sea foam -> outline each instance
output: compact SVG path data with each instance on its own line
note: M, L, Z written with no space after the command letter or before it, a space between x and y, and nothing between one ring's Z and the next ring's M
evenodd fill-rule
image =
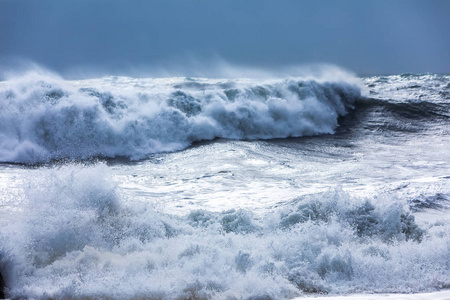
M197 141L219 138L234 139L264 139L307 136L333 133L338 124L338 117L346 114L360 94L360 89L354 78L342 75L332 78L241 79L161 78L108 77L88 80L74 81L64 80L56 75L31 72L0 83L0 162L38 163L61 159L85 159L93 157L126 157L134 160L144 158L153 153L180 150Z
M20 298L61 298L80 297L95 298L236 299L253 299L257 297L268 299L292 298L306 293L413 292L432 290L448 286L450 278L448 225L440 224L418 225L413 214L401 201L392 198L387 202L376 199L356 199L340 189L298 197L283 206L257 216L248 210L236 209L219 212L196 210L184 216L178 216L156 210L150 204L123 197L107 167L101 163L94 166L67 165L59 168L39 169L33 171L23 184L22 209L17 211L0 232L0 270L5 279L7 295Z

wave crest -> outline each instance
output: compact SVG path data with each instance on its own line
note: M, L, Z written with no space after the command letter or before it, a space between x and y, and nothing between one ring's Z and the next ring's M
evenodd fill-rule
M287 78L274 80L175 78L148 79L124 77L110 77L78 81L67 81L52 75L33 75L29 74L0 83L0 162L38 163L56 159L84 159L97 156L104 157L124 156L134 160L143 158L153 153L180 150L197 141L219 138L236 139L264 139L294 137L333 133L338 124L338 117L346 114L360 94L360 87L353 82L338 79L334 81L308 80Z

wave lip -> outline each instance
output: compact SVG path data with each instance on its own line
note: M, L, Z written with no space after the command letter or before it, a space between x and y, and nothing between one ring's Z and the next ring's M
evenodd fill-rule
M264 80L236 79L219 80L195 78L174 78L146 79L123 77L111 77L79 81L67 81L55 76L27 75L0 83L0 162L37 163L58 159L84 159L97 156L104 157L124 156L134 160L144 158L153 153L180 150L197 141L219 138L234 139L264 139L294 137L333 133L338 124L338 117L346 114L360 94L360 89L354 82L342 80L331 81L292 79Z

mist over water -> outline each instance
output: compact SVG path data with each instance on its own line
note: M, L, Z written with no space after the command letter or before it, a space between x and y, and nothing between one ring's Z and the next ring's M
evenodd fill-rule
M293 1L276 1L258 0L213 2L206 0L201 0L191 3L168 0L161 2L145 2L138 0L112 3L106 0L89 1L83 0L58 2L42 0L38 3L27 0L15 1L5 0L0 3L0 60L28 59L64 74L74 72L85 73L87 69L96 78L130 69L157 68L180 71L180 65L188 65L178 74L168 76L203 76L189 73L199 69L198 64L213 62L218 56L237 65L263 66L278 69L284 65L294 65L312 63L334 63L363 75L397 74L401 72L423 72L446 73L450 67L449 41L447 29L450 25L446 12L450 9L450 4L445 0L421 1L401 0L391 3L369 0L363 2L355 0ZM150 78L168 75L150 74Z

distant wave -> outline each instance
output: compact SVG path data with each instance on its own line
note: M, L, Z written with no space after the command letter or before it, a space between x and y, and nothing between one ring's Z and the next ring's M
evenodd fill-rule
M232 79L172 78L149 79L122 77L109 77L78 81L67 81L56 76L30 73L0 82L0 162L37 163L63 159L85 159L93 157L127 157L133 160L144 158L153 153L181 150L197 141L219 138L234 139L266 139L307 136L333 133L338 124L339 116L345 115L361 95L360 89L353 78L336 78L332 80L287 78L270 80Z

